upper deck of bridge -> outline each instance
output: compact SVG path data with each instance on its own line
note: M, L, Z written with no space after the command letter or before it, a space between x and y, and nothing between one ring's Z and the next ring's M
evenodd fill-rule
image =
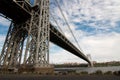
M21 22L25 21L29 18L31 17L31 13L29 12L31 12L31 8L32 8L29 3L24 0L18 0L20 1L12 0L0 0L0 13L1 13L8 16L10 18L14 21L17 22Z

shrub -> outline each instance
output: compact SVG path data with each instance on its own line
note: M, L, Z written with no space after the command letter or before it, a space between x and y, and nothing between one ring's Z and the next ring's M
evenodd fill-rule
M104 73L100 70L98 70L94 73L98 75L102 74Z
M115 75L120 75L120 71L116 71L112 73Z
M103 74L108 75L114 74L112 72L112 71L108 71Z
M118 75L120 75L120 71L118 71Z
M84 71L79 74L84 74L85 75L89 73L86 71Z

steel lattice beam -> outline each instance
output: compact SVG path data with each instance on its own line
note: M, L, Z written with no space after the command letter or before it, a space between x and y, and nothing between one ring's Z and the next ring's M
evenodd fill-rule
M20 9L25 9L22 11L28 12L32 16L26 20L28 21L24 20L22 21L16 20L12 22L7 35L6 40L4 44L0 58L0 64L4 67L2 68L16 67L20 65L21 64L22 54L23 56L23 62L24 66L29 65L36 68L43 67L47 67L49 64L49 30L50 32L49 25L49 0L41 0L35 3L36 6L32 9L29 7L28 2L27 2L23 0L14 0L15 4L16 4L22 8ZM26 38L27 40L27 41L25 49L25 53L23 54L23 48L24 42ZM4 3L8 4L7 2ZM13 17L12 15L11 18Z

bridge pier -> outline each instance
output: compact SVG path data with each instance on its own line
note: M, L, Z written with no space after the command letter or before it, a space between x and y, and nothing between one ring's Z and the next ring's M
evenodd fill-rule
M2 0L0 4L0 6L4 8L4 7L8 6L7 8L9 9L13 9L7 5L11 5L15 9L12 13L14 14L11 14L11 11L6 10L6 11L2 9L3 13L10 15L13 20L13 21L10 26L5 42L0 56L0 60L1 70L9 71L9 67L13 69L14 72L14 69L18 69L18 72L23 70L24 71L41 73L44 71L45 73L49 73L53 72L53 68L49 63L49 41L50 35L49 37L50 31L49 14L49 0L37 0L34 7L32 8L31 9L29 3L24 0L15 0L11 2L11 0L8 0L8 2L4 0ZM3 6L1 3L5 4ZM15 15L16 11L18 11L17 14L16 13ZM20 14L21 12L22 10L22 15ZM20 11L17 10L20 9ZM30 16L30 17L28 16L29 14ZM25 52L22 51L25 50ZM23 17L26 16L28 17ZM22 20L17 20L20 19ZM19 5L19 9L18 7ZM16 18L17 16L18 18ZM24 50L23 48L24 46ZM7 6L4 6L5 5ZM18 16L19 14L19 17ZM29 19L26 19L27 18Z

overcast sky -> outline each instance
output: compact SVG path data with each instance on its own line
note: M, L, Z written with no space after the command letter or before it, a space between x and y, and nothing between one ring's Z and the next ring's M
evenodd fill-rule
M101 62L108 61L120 61L120 1L118 0L58 0L61 7L66 18L69 23L72 30L78 41L82 51L85 55L90 54L92 58L93 61ZM50 63L66 63L77 62L77 63L86 62L81 59L66 51L51 43L50 44ZM71 42L77 46L68 28L65 24L64 20L60 12L60 11L53 0L51 0L50 3L50 10L61 27L65 35ZM10 22L7 20L1 17L0 18L0 51L2 47L5 39ZM56 25L53 21L51 18L51 20L52 24Z

